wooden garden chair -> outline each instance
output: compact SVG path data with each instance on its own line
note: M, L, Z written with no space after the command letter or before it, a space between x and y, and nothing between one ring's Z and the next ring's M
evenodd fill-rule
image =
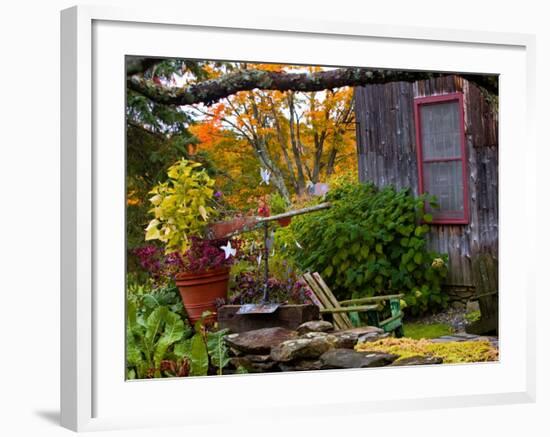
M319 306L321 314L331 314L335 328L340 330L351 329L354 325L348 314L351 313L367 313L369 324L381 328L386 332L394 332L396 337L403 337L403 329L402 320L403 314L400 307L400 300L404 295L400 294L370 297L338 301L330 289L318 273L305 273L302 277L314 294L313 299L316 305ZM381 321L381 310L385 301L389 301L391 315Z

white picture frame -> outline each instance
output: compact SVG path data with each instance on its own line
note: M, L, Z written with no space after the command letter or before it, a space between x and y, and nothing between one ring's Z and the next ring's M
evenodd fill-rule
M229 23L214 15L196 18L156 9L144 11L105 7L77 6L61 12L62 129L61 134L61 295L61 425L77 431L167 425L192 425L233 421L231 399L238 398L259 422L275 415L294 415L361 414L366 412L530 402L535 398L535 361L533 287L528 275L530 267L521 254L534 244L535 226L516 236L513 229L530 217L521 202L533 202L535 181L535 143L531 128L534 97L534 37L529 35L335 22L319 22L261 17ZM123 377L124 325L124 274L121 242L124 238L123 190L124 180L124 75L124 54L285 62L313 64L350 65L353 49L358 53L368 47L371 61L357 58L353 65L364 66L500 74L500 268L501 361L497 363L393 369L379 369L176 379L172 380L125 382ZM208 414L188 402L166 402L174 407L160 409L148 404L140 406L133 399L175 398L182 385L193 400L209 402L205 392L215 390L218 402L209 406ZM158 44L167 37L195 37L194 49L178 48L175 43ZM285 397L293 387L308 393L307 399ZM522 141L522 156L509 154L510 145ZM230 47L218 46L223 41L231 41ZM260 395L269 392L269 401Z

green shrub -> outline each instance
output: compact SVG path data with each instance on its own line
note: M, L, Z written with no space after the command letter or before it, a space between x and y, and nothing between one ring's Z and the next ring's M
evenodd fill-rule
M466 315L464 316L468 323L473 323L481 319L481 312L478 310L464 314Z
M433 200L425 196L415 198L406 190L397 191L391 187L380 189L371 184L344 183L327 194L327 199L333 206L327 210L295 217L289 227L278 229L276 233L277 245L303 270L316 271L320 273L339 299L343 299L392 293L403 292L408 309L414 314L445 305L448 297L441 292L441 282L447 275L446 255L427 251L425 238L429 228L427 224L433 218L424 212L425 203Z

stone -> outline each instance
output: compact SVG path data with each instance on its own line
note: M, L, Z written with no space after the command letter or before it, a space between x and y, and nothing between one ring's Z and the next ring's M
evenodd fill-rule
M245 354L261 355L270 354L271 348L281 343L296 337L297 333L294 331L279 327L274 327L272 328L268 328L255 330L241 333L231 334L225 336L225 340L229 347Z
M224 305L219 308L217 316L220 329L228 329L233 333L240 333L254 330L277 327L285 328L290 330L294 330L304 323L310 321L317 321L320 317L319 307L311 304L301 304L299 305L281 305L274 313L258 314L237 314L241 306L239 305Z
M320 332L309 332L299 337L301 338L310 339L318 338L325 340L330 343L333 348L348 348L353 349L353 348L357 342L357 336L355 335L344 332L336 332L332 333Z
M280 369L285 372L290 371L303 371L322 370L322 362L319 360L298 360L294 362L284 363L278 363Z
M359 337L370 333L374 333L383 334L384 330L380 328L372 326L364 326L362 327L358 327L345 330L337 331L337 332L342 334L343 333L355 334Z
M358 368L377 367L386 366L390 364L398 358L398 355L375 352L359 352L348 349L333 349L324 353L320 358L324 369L337 369Z
M309 332L325 332L332 331L334 328L333 324L327 321L321 320L316 320L312 321L306 322L297 327L297 331L300 336Z
M300 359L316 359L325 352L334 347L329 336L325 334L324 336L320 335L309 338L299 338L285 341L272 348L270 356L272 360L280 362L287 362ZM314 333L318 335L323 333Z
M466 307L465 303L464 303L460 301L455 301L451 303L451 307L457 310L464 310Z
M466 303L466 312L469 313L475 312L479 312L480 310L479 302L476 300L471 300Z
M279 370L277 363L269 359L261 362L250 359L254 356L242 356L240 357L235 357L230 359L230 362L235 368L242 367L250 373L259 373L275 371Z
M398 359L391 364L391 366L402 366L423 365L440 364L444 361L440 357L428 356L424 356L418 355L416 356L408 357L406 358Z
M390 336L390 334L385 332L381 333L375 332L371 332L362 335L358 337L357 341L358 343L373 342Z
M258 363L262 363L270 361L270 355L268 354L266 355L246 355L245 357L252 362Z
M343 349L353 349L356 344L358 340L358 336L356 334L345 332L338 332L331 335L336 339L333 342L334 348Z

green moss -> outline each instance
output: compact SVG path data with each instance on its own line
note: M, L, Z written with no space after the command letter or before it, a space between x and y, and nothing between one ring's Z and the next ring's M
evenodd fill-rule
M433 356L441 358L444 363L464 363L494 361L498 360L498 350L492 346L490 342L484 340L474 341L434 343L424 339L418 340L407 338L395 339L397 338L387 338L374 342L369 342L356 345L355 349L360 352L384 352L399 355L399 359L402 359L414 356Z
M477 311L473 311L465 314L465 319L470 323L476 322L477 321L481 318L481 314L479 310Z
M405 337L416 339L430 339L440 337L446 335L452 334L453 330L451 326L446 324L440 323L429 324L415 323L405 323L404 328L404 333Z

